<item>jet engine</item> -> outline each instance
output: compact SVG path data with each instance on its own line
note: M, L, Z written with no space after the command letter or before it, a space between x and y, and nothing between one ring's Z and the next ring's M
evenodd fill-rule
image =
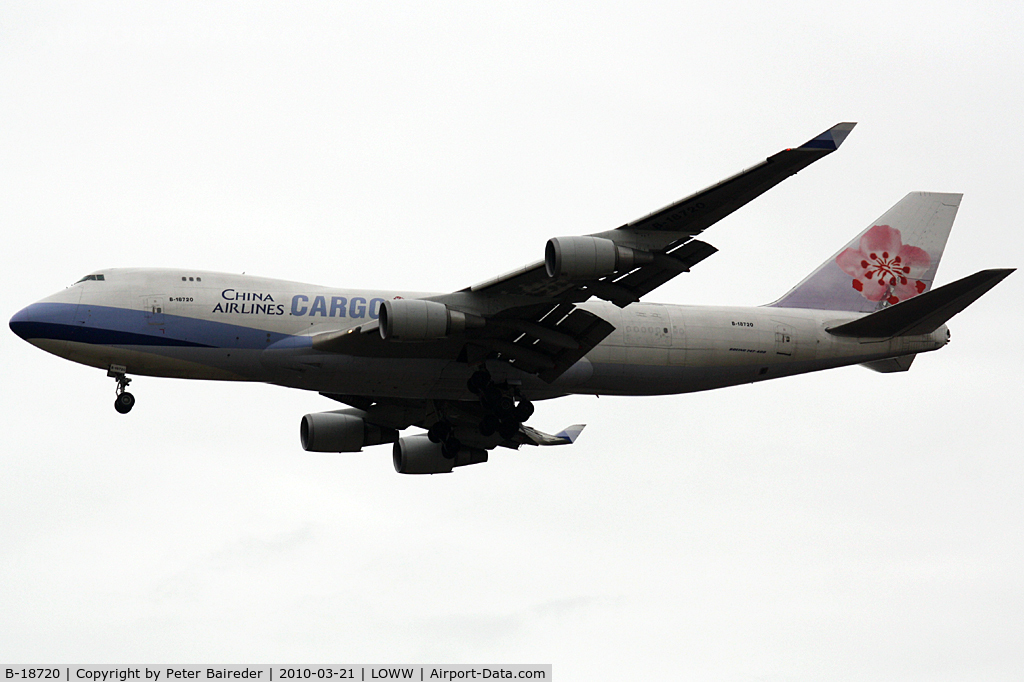
M587 236L549 238L545 248L545 266L549 277L563 277L570 280L586 280L597 279L616 272L630 270L636 266L653 262L653 256L650 252L639 251L617 244L609 239Z
M309 414L305 415L302 419L300 430L301 443L304 450L316 452L359 452L362 447L397 441L398 435L396 430L378 426L368 423L362 418L366 413L353 409Z
M446 305L438 302L419 299L395 299L385 301L380 308L379 319L379 328L382 339L396 341L425 341L443 339L450 335L464 331L467 326L467 315L461 312L449 309ZM469 326L476 326L476 319L470 319Z
M464 466L488 461L488 453L484 450L462 446L454 458L447 458L443 455L441 443L432 443L426 434L418 434L413 436L400 438L395 442L393 450L393 461L396 472L404 474L423 474L450 473L454 467Z

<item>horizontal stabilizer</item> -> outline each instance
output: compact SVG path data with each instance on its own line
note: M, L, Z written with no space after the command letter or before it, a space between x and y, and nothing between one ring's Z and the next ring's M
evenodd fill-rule
M928 334L934 331L955 315L960 312L1014 271L1014 269L993 269L982 271L853 321L827 330L833 335L848 337L888 338L896 336Z
M917 354L908 355L861 363L861 366L877 372L884 373L903 372L909 370Z
M568 445L574 443L582 431L586 426L582 424L578 424L567 427L555 435L547 434L531 427L523 425L521 428L521 434L525 436L529 444L545 446L558 445Z

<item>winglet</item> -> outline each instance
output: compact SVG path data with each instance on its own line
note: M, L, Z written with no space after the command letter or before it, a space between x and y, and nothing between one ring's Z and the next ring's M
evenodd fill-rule
M584 423L567 427L554 436L525 425L521 426L520 433L529 444L542 446L565 445L573 444L585 427Z
M857 122L844 122L836 125L809 141L800 146L801 149L825 149L831 151L837 150L855 126Z
M556 437L565 439L570 444L574 443L586 425L584 424L575 424L564 429L556 435Z

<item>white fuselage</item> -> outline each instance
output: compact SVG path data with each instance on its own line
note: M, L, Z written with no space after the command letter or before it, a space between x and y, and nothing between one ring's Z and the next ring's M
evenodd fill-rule
M366 338L377 351L352 354L314 351L309 340L315 334L362 327L375 321L382 301L396 297L423 298L429 293L344 290L264 278L189 270L116 269L103 271L104 281L86 280L24 309L11 323L21 322L21 335L43 349L76 362L106 369L113 365L124 366L129 374L201 379L259 381L331 394L472 400L465 381L472 371L445 342L405 343ZM569 394L652 395L698 391L935 350L949 339L945 325L931 334L883 339L861 339L832 336L827 329L862 315L816 310L764 307L714 307L637 303L622 309L601 300L578 305L613 324L616 330L551 385L499 362L487 361L492 376L519 384L522 394L536 400Z

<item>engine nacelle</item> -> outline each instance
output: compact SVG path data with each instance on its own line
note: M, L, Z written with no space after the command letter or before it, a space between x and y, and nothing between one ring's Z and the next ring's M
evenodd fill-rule
M309 414L303 416L300 428L300 436L303 449L307 451L320 452L359 452L362 447L397 441L398 431L367 423L362 417L365 413L355 409Z
M465 330L467 323L466 315L458 311L451 310L445 305L438 302L419 299L395 299L385 301L380 308L379 319L379 328L382 339L397 341L425 341L442 339L448 336Z
M395 442L393 450L393 461L396 472L404 474L423 474L450 473L454 467L464 466L488 461L488 451L476 448L462 447L453 460L443 456L441 444L431 442L425 433L401 438Z
M652 262L654 257L651 253L621 246L608 239L586 236L549 238L545 248L545 266L549 277L562 277L572 280L584 280L597 279L616 272L629 270L636 266Z

